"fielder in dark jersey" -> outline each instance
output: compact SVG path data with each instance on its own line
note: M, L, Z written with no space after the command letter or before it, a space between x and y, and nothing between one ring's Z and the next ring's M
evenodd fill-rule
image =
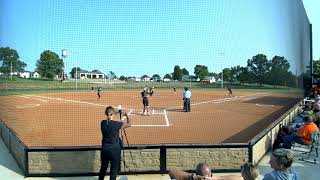
M150 88L149 89L149 93L148 93L151 97L153 95L154 91L153 92L154 87Z
M229 96L232 95L232 90L229 84L226 86L226 87L229 93Z
M100 99L101 95L102 88L100 86L97 91L98 99Z
M148 115L151 115L149 111L149 104L147 95L148 95L147 91L145 90L144 89L141 93L143 106L143 113L142 113L144 116L146 111Z
M127 121L128 122L124 122L118 121L113 120L115 113L115 111L113 107L110 106L106 108L105 113L107 117L106 120L102 120L101 123L102 140L101 159L101 166L99 174L99 180L103 180L110 161L111 166L110 171L110 180L116 180L117 175L119 172L121 157L121 144L120 146L121 141L119 137L119 130L131 127L131 123L126 113L122 114L126 117Z

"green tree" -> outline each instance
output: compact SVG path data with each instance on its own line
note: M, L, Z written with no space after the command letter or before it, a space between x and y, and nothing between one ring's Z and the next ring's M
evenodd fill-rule
M231 82L233 80L233 76L232 72L230 68L224 68L223 71L223 78L225 82ZM220 76L221 78L221 73Z
M116 79L117 78L116 74L112 71L109 71L108 76L109 79Z
M152 79L158 80L161 79L160 75L158 74L154 74L152 77Z
M179 80L179 82L182 78L182 71L179 65L175 65L177 66L174 66L173 79L175 80Z
M63 65L63 60L59 58L59 56L55 53L49 50L47 50L42 53L41 52L40 58L37 62L36 66L37 68L37 70L42 77L45 77L49 79L53 79L55 76L56 75L61 75L63 71L64 63Z
M71 78L75 78L76 71L77 72L81 71L81 68L79 67L73 67L71 71L70 70L70 74ZM78 78L79 78L79 77L78 76Z
M167 79L172 79L172 76L169 74L164 74L166 75L162 78Z
M236 80L240 83L250 83L254 82L252 78L252 74L249 71L247 67L245 67L237 66Z
M201 78L199 79L202 80L206 77L204 76L207 76L209 75L208 68L208 67L204 65L196 65L194 69L194 73L197 78Z
M320 59L318 60L313 60L313 73L317 75L320 75Z
M270 64L268 60L267 59L266 55L262 54L257 54L257 55L252 57L252 59L248 59L247 64L248 70L252 75L253 80L261 86L262 86L262 84L267 82L270 68Z
M271 67L269 77L269 84L277 85L281 85L283 86L287 85L287 82L290 75L289 71L290 65L288 61L283 57L279 56L274 56L272 60L271 61Z
M12 72L23 72L25 67L27 66L27 64L19 60L19 56L16 50L12 49L8 47L1 47L0 50L0 64L1 64L0 68L0 72L5 73L3 74L9 75L11 71L11 67L12 68Z
M119 80L124 81L128 79L124 76L122 74L119 78Z
M189 73L187 69L183 68L182 71L182 75L189 75Z
M214 72L209 72L208 76L213 76L217 81L220 77L219 74Z

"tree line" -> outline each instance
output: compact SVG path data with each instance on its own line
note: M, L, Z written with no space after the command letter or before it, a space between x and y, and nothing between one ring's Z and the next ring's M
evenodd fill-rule
M296 85L296 77L290 70L289 72L290 65L288 61L285 57L276 55L270 60L268 60L266 55L262 54L258 54L247 60L247 66L243 67L238 65L239 66L228 67L223 69L222 72L209 72L208 67L204 65L196 65L194 68L194 75L201 80L203 80L208 76L213 76L217 79L221 78L223 72L223 79L225 82L236 83L258 83L259 85L266 84L295 87ZM61 75L63 72L64 65L63 61L58 54L49 50L46 50L41 53L39 58L36 63L36 71L42 76L52 80L56 75ZM11 72L23 72L27 64L20 59L17 51L8 47L0 47L0 72L5 75L7 75ZM183 76L190 74L186 68L182 68L178 65L175 65L172 73L165 74L163 78L181 81ZM320 59L313 62L314 74L320 74ZM114 72L110 71L106 76L113 78L117 78ZM76 67L73 67L70 73L71 77L74 78ZM151 78L157 79L161 79L160 74L154 74ZM122 75L118 78L121 80L126 80L129 78ZM81 71L81 67L77 67L77 71Z

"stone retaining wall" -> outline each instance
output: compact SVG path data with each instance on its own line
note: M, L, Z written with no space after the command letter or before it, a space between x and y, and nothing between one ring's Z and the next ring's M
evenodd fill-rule
M248 148L177 148L173 149L167 149L167 169L176 168L182 170L195 170L195 168L199 162L205 162L209 164L214 170L221 169L238 169L244 162L248 161Z
M255 142L253 142L252 151L252 162L255 164L259 162L262 158L272 147L273 143L276 138L277 134L279 130L280 124L285 125L286 125L290 124L294 117L299 113L301 109L299 104L302 102L300 102L292 108L291 109L288 113L287 112L273 128L272 126L270 131L270 129L266 129L267 133L265 134L264 135L262 131L263 136L261 139Z
M0 120L0 135L10 152L13 156L17 162L18 166L20 167L22 171L25 171L26 169L26 147L22 142L16 135L14 131L13 131L5 125L3 121Z
M82 151L76 151L78 150L70 151L71 150L66 151L60 150L56 151L52 150L48 151L42 151L28 152L28 173L31 174L68 174L91 173L98 173L100 168L100 150L88 150ZM156 171L160 170L160 149L142 149L140 150L125 150L125 161L126 167L124 167L123 159L121 166L121 172L131 172Z

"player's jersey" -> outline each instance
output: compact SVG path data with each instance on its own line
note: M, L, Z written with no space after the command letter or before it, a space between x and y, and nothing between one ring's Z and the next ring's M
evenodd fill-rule
M141 94L142 98L147 98L147 94L146 91L142 91Z

